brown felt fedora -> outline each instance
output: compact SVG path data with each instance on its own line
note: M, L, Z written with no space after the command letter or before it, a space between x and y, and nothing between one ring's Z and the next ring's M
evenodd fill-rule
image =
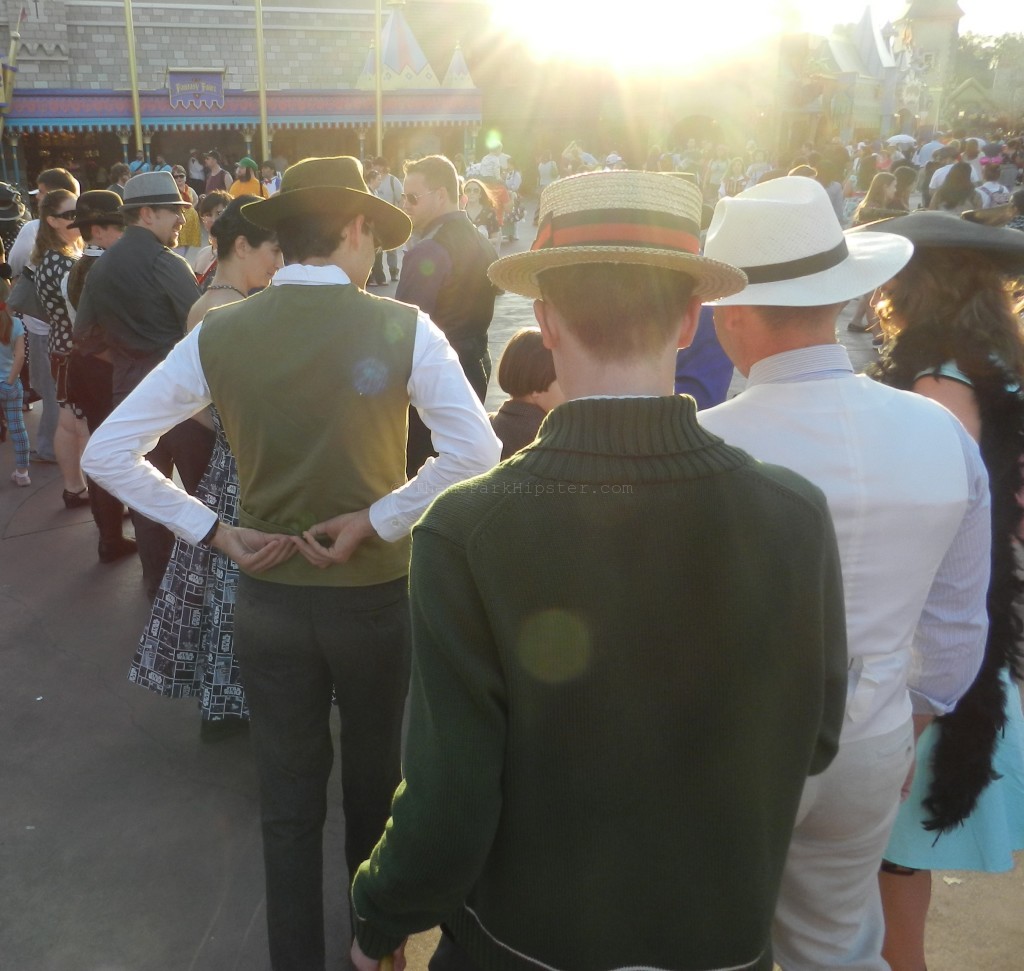
M296 217L325 215L346 218L362 214L373 223L375 235L384 250L396 249L407 241L412 229L411 220L403 210L374 195L366 186L361 163L353 156L305 159L288 168L283 175L280 191L269 199L244 206L241 211L244 218L265 229L276 229L283 221Z

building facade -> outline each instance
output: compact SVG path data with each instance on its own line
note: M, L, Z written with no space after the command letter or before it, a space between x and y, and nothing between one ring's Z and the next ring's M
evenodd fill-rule
M73 168L86 186L104 183L106 168L142 149L148 157L182 162L190 150L218 147L228 158L261 153L255 8L252 4L173 0L132 3L143 145L136 144L124 5L106 0L6 0L7 23L0 28L0 38L11 50L11 35L17 30L15 84L5 113L4 177L30 181L40 169L59 163ZM367 66L372 64L375 27L373 3L362 0L276 0L263 6L264 69L269 141L273 158L291 161L312 154L372 154L376 146L376 110L373 77L366 83ZM385 79L383 140L385 154L395 160L424 150L456 153L473 146L482 118L482 101L454 37L448 40L445 68L423 71L425 56L405 16L403 3L386 5L381 45Z

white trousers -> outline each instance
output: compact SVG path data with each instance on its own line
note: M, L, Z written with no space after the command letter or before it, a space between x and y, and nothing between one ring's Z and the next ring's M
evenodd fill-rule
M901 788L913 758L913 729L910 720L898 729L877 737L841 744L836 758L824 773L809 778L804 788L794 833L787 857L773 928L774 959L784 971L821 971L840 968L850 971L890 971L881 954L885 928L876 875L897 813Z

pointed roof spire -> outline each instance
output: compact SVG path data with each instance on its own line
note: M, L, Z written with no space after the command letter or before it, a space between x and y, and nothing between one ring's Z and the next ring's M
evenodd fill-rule
M467 62L460 46L457 42L452 59L442 84L443 88L470 89L475 89L476 86L470 74Z
M399 6L395 6L383 28L381 37L382 53L382 82L384 90L435 88L440 86L437 78Z
M356 83L356 88L360 90L375 90L375 44L371 41L365 61L361 72Z

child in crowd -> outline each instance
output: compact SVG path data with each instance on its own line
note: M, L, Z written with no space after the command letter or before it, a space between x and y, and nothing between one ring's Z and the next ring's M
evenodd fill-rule
M5 430L0 441L9 433L15 449L15 469L11 475L11 481L17 486L26 487L31 484L28 470L29 462L29 440L23 417L23 390L20 375L25 358L25 343L24 328L20 319L12 317L6 308L6 300L11 288L8 279L0 279L0 400L5 416Z
M565 400L556 378L552 353L544 346L539 329L527 327L519 330L507 343L498 364L498 382L501 389L510 395L510 399L502 404L498 411L490 416L493 430L502 443L502 460L508 458L533 441L546 414L553 408Z

